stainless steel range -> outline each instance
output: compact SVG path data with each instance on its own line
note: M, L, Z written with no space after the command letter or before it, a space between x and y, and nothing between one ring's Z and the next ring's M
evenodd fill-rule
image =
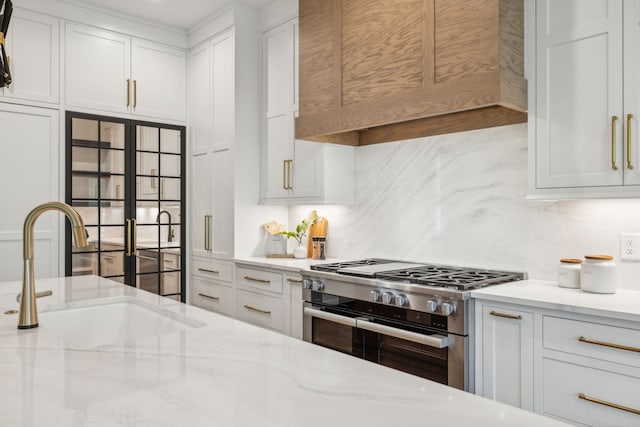
M461 389L473 392L473 380L470 371L472 352L469 335L473 327L469 291L477 288L525 279L527 274L441 265L413 263L381 259L366 259L356 261L316 265L303 272L304 326L304 340Z

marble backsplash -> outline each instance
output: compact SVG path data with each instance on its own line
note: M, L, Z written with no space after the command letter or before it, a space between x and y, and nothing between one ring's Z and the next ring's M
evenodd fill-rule
M620 261L620 232L640 232L640 199L553 201L526 200L527 184L527 128L524 124L361 147L356 150L356 193L354 206L306 206L289 208L289 223L295 225L313 209L329 219L328 256L340 258L381 257L519 271L526 271L530 278L554 280L559 259L565 257L574 258L593 253L614 255L619 268L620 288L640 289L640 263Z

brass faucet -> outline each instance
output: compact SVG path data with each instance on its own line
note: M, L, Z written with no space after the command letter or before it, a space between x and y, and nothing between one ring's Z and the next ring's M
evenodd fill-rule
M38 321L34 274L34 224L41 214L47 211L56 210L64 213L69 220L72 226L72 233L77 247L83 247L87 246L87 233L82 219L78 212L69 205L59 202L52 201L36 206L27 216L24 223L23 232L23 261L24 259L22 296L20 305L18 329L29 329L38 327Z

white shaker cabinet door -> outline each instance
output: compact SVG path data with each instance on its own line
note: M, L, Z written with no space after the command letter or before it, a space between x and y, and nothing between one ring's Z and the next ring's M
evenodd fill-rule
M212 189L212 156L211 152L203 152L193 153L191 160L191 243L191 253L193 256L210 257L212 253L211 238L212 232L211 228L213 211L211 195Z
M205 152L211 149L211 127L212 123L211 110L211 65L209 43L205 42L191 50L190 57L190 76L189 83L190 87L189 106L189 137L193 153L200 153Z
M132 40L132 66L131 70L132 86L132 112L138 115L157 118L184 121L186 117L186 52L156 43L137 39Z
M623 184L623 153L622 26L622 1L593 0L588 2L576 0L571 1L541 0L536 3L536 75L537 81L535 130L537 146L536 155L536 188L545 188L614 186Z
M533 411L533 314L500 307L482 305L482 346L481 361L479 365L482 380L481 384L482 396L520 408Z
M59 21L55 18L21 9L15 9L7 37L7 52L10 57L11 70L13 83L8 87L4 89L4 97L26 100L54 103L59 103L59 60L60 56L59 47Z
M125 36L89 27L66 23L66 105L76 107L83 107L105 111L128 113L131 102L128 80L130 81L130 38Z
M2 129L2 144L0 144L0 196L7 209L3 209L0 224L0 257L2 264L0 271L0 282L18 280L22 279L22 237L24 218L34 207L44 202L59 199L60 154L59 137L59 114L57 110L29 107L0 103L0 129ZM35 272L37 278L52 277L59 277L60 255L60 226L62 222L60 216L49 214L41 217L35 224Z
M625 155L622 166L625 170L624 175L624 185L640 185L640 134L639 130L640 118L640 3L636 0L624 1L624 103L625 145Z

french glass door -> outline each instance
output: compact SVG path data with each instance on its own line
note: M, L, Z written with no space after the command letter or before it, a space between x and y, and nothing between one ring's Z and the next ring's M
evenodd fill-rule
M184 179L185 157L185 127L174 126L68 112L66 125L67 135L66 200L83 216L89 235L89 246L84 248L74 247L67 224L66 275L95 274L184 302L184 239L185 183Z

